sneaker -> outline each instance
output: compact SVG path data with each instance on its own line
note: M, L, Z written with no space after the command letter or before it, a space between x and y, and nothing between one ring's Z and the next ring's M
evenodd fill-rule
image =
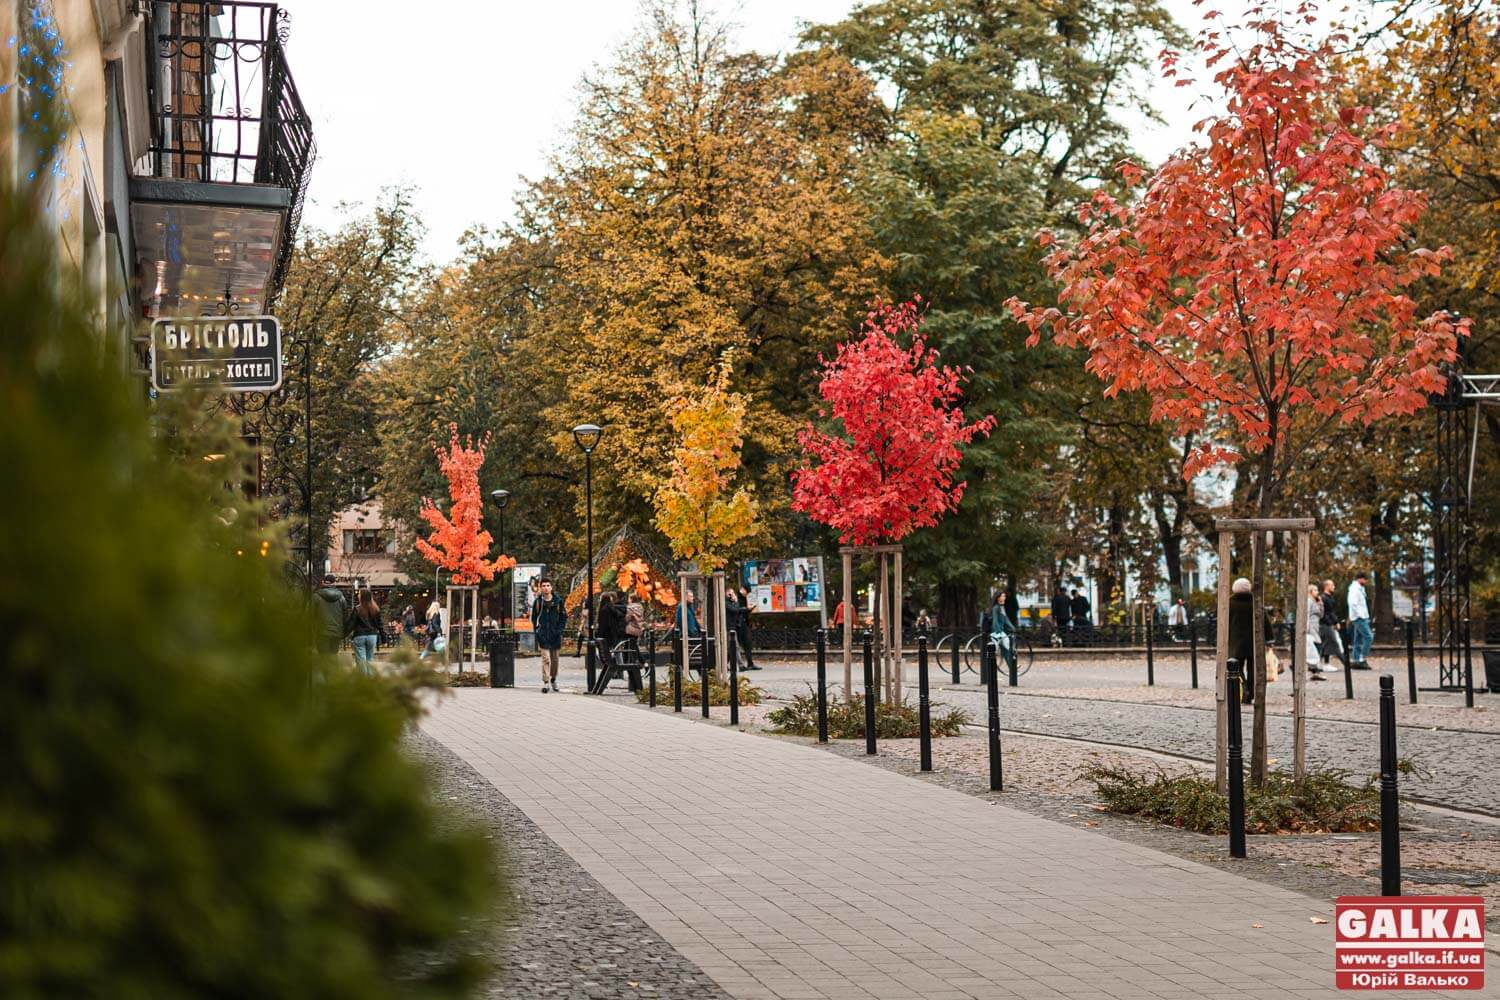
M542 693L548 693L549 689L549 685L546 683L544 683L541 689Z
M1315 671L1310 675L1310 680L1316 682L1327 682L1327 678L1322 675L1323 671Z
M552 691L560 694L560 689L557 682L554 680L552 683Z

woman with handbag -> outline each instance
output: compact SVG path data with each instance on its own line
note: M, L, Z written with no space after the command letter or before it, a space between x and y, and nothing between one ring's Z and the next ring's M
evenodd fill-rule
M426 615L427 634L425 646L420 658L424 660L429 653L443 653L446 649L446 637L443 618L443 608L434 597L427 610Z

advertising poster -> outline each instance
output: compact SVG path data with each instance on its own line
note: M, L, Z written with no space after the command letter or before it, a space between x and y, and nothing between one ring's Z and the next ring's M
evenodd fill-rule
M538 591L538 581L545 573L545 564L517 564L512 571L513 609L512 617L515 631L528 633L532 631L530 616L533 603Z
M753 593L756 610L764 612L821 612L823 608L823 565L821 557L798 557L785 559L754 560L745 562L742 567L743 585Z

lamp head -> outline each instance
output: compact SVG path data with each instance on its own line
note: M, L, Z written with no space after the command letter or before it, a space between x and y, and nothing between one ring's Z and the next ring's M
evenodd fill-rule
M602 429L597 425L591 424L582 424L574 427L572 432L578 446L587 454L592 452L597 445L602 435Z
M503 511L506 507L511 497L510 491L502 489L498 489L491 492L490 497L495 507Z

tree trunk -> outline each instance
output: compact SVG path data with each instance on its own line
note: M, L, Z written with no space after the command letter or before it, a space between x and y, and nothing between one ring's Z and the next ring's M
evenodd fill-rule
M1381 556L1375 560L1371 578L1374 585L1374 603L1372 609L1373 628L1375 636L1382 641L1390 641L1394 634L1394 606L1393 597L1394 585L1393 570L1389 557Z
M1164 497L1157 491L1152 498L1152 507L1164 558L1167 580L1172 596L1187 597L1182 568L1182 554L1184 513L1179 503L1171 517L1166 513Z
M959 628L977 621L979 612L977 588L971 584L966 584L943 582L938 586L938 604L937 623L948 628Z

